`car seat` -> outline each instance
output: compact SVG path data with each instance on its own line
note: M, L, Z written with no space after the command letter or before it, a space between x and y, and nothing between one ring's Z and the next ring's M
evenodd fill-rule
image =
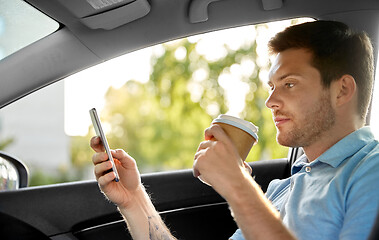
M374 224L374 225L372 229L369 237L368 240L378 240L379 238L379 210Z

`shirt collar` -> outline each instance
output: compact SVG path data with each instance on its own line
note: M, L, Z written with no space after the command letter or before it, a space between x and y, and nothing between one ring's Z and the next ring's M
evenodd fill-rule
M307 164L308 164L308 160L305 154L304 154L300 156L295 162L292 167L291 171L291 175L295 174L296 173L301 170L301 168Z
M322 162L328 164L335 168L339 166L346 158L351 156L368 143L374 140L374 136L371 131L370 127L365 126L359 129L348 135L342 139L326 151L314 161L311 163ZM294 164L292 169L292 173L295 173L301 169L305 165L309 163L305 155L302 155Z

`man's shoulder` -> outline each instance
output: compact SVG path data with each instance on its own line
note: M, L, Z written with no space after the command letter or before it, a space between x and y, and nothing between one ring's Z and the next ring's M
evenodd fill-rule
M378 169L379 167L379 141L374 139L365 146L359 151L357 153L358 162L357 165L358 168Z
M353 156L346 165L350 165L351 170L349 178L351 184L355 183L355 184L359 182L359 185L366 184L372 184L379 181L379 143L376 139L370 142ZM375 184L377 185L379 190L379 184Z

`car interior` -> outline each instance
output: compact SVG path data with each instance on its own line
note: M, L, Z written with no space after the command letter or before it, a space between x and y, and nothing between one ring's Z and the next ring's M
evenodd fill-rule
M0 60L0 110L30 94L57 83L71 75L119 56L165 42L181 38L214 31L281 20L306 17L321 20L337 20L345 23L354 29L367 32L372 40L376 55L378 51L379 35L379 1L369 0L337 0L333 1L285 0L106 0L28 0L24 2L59 23L51 33L29 45L22 47ZM27 187L27 167L17 155L0 152L0 157L11 162L17 170L20 178L18 189L0 192L0 227L1 239L44 239L63 240L131 239L125 223L114 204L108 201L100 191L97 182L93 180L64 183L33 187ZM174 235L179 239L228 239L237 229L226 202L210 187L193 177L192 169L147 173L142 174L142 181L151 195L155 206ZM292 163L302 154L302 149L288 149L288 157L277 159L265 159L249 163L253 170L252 175L265 192L271 180L289 177ZM378 220L370 239L378 239ZM0 1L0 8L5 6L5 1ZM370 125L370 112L366 122Z

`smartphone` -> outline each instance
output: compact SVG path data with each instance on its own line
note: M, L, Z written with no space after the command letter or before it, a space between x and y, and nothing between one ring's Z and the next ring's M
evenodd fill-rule
M97 136L99 136L102 142L108 156L109 161L112 163L112 169L116 176L114 180L114 181L118 182L119 181L119 177L109 146L103 130L101 124L101 123L96 110L97 109L93 108L88 112L90 112L90 116L95 130Z

